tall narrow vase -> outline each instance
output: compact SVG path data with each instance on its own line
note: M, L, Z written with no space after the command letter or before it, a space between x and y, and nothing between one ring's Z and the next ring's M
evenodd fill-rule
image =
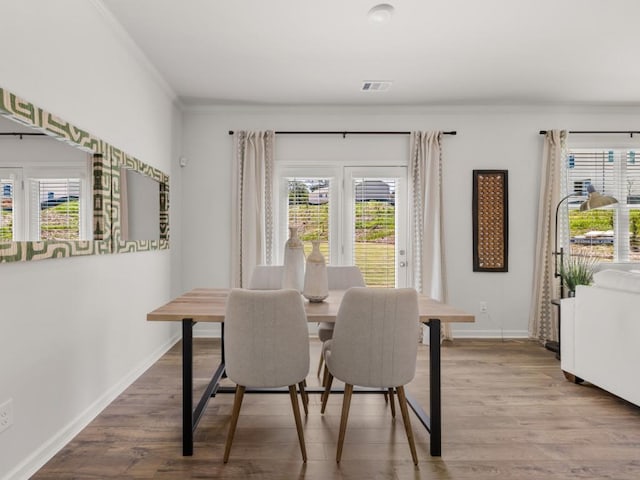
M294 289L302 292L304 281L305 258L303 244L298 236L297 227L289 227L290 236L285 245L284 259L283 288Z
M328 297L328 282L327 269L325 259L319 249L320 243L319 239L312 241L313 247L312 252L308 255L304 280L304 285L303 296L311 302L320 302Z

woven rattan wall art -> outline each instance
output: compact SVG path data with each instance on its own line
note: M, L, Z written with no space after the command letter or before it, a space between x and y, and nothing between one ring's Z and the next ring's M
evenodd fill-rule
M473 170L473 271L482 272L508 272L508 170Z

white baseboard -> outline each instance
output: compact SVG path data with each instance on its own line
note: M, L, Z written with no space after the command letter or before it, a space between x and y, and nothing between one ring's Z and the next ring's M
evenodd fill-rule
M453 331L453 339L459 338L498 339L505 338L522 339L529 338L528 331L524 330L508 330L493 329L489 330L467 330ZM194 329L194 337L201 338L220 338L220 329L218 324L200 324L200 328ZM309 334L312 337L317 337L317 325L313 323L308 324Z
M202 323L195 326L193 334L195 338L220 338L221 332L219 324L213 323ZM308 323L308 328L310 336L317 337L318 327L316 323Z
M492 329L490 330L465 330L453 331L453 339L460 338L467 338L471 339L475 338L480 339L498 339L502 338L507 339L507 338L514 339L524 339L529 338L528 331L526 330L508 330Z
M114 400L141 375L164 355L181 338L181 334L176 334L134 368L116 384L109 389L84 411L65 427L63 428L5 476L2 480L27 480L43 466L93 420Z
M199 323L194 327L193 334L194 338L221 338L221 332L220 325L216 323ZM180 336L181 339L181 333Z

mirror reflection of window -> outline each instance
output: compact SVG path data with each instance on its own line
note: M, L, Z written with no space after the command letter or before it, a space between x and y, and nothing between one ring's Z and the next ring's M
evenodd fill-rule
M130 169L122 168L120 178L121 216L121 239L126 241L137 240L159 240L160 236L159 224L160 212L160 184L150 177Z
M92 226L93 212L91 198L91 156L84 151L5 118L0 118L0 200L2 204L0 210L0 241L28 241L89 240L93 238Z
M14 195L16 179L16 170L0 167L0 241L13 241L15 228L14 207Z
M28 212L29 210L29 235L31 240L79 240L86 236L83 232L85 227L81 212L86 207L85 202L80 203L82 184L82 178L63 177L61 178L30 178Z

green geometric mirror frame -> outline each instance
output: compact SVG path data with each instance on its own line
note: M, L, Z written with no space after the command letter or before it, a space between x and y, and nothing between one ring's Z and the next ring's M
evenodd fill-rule
M93 240L71 241L0 241L0 262L9 262L26 261L73 256L111 253L111 221L109 213L111 209L111 168L110 159L107 153L108 145L90 133L71 124L0 87L0 115L38 130L52 137L93 154L93 176L94 180L93 197Z
M111 175L112 181L112 196L113 202L112 217L113 249L114 253L121 253L152 250L169 248L169 177L161 171L148 165L118 149L111 147L110 154L112 169ZM159 219L159 240L122 240L122 226L121 177L122 167L142 174L158 183Z
M92 170L93 180L93 240L69 241L0 241L0 263L7 262L29 261L73 256L164 249L169 247L169 179L167 175L114 147L88 132L73 125L0 87L0 115L36 129L52 137L93 154ZM160 216L159 220L159 241L133 241L123 242L120 238L120 204L119 191L114 191L114 185L119 185L120 167L125 165L158 181L159 187Z

